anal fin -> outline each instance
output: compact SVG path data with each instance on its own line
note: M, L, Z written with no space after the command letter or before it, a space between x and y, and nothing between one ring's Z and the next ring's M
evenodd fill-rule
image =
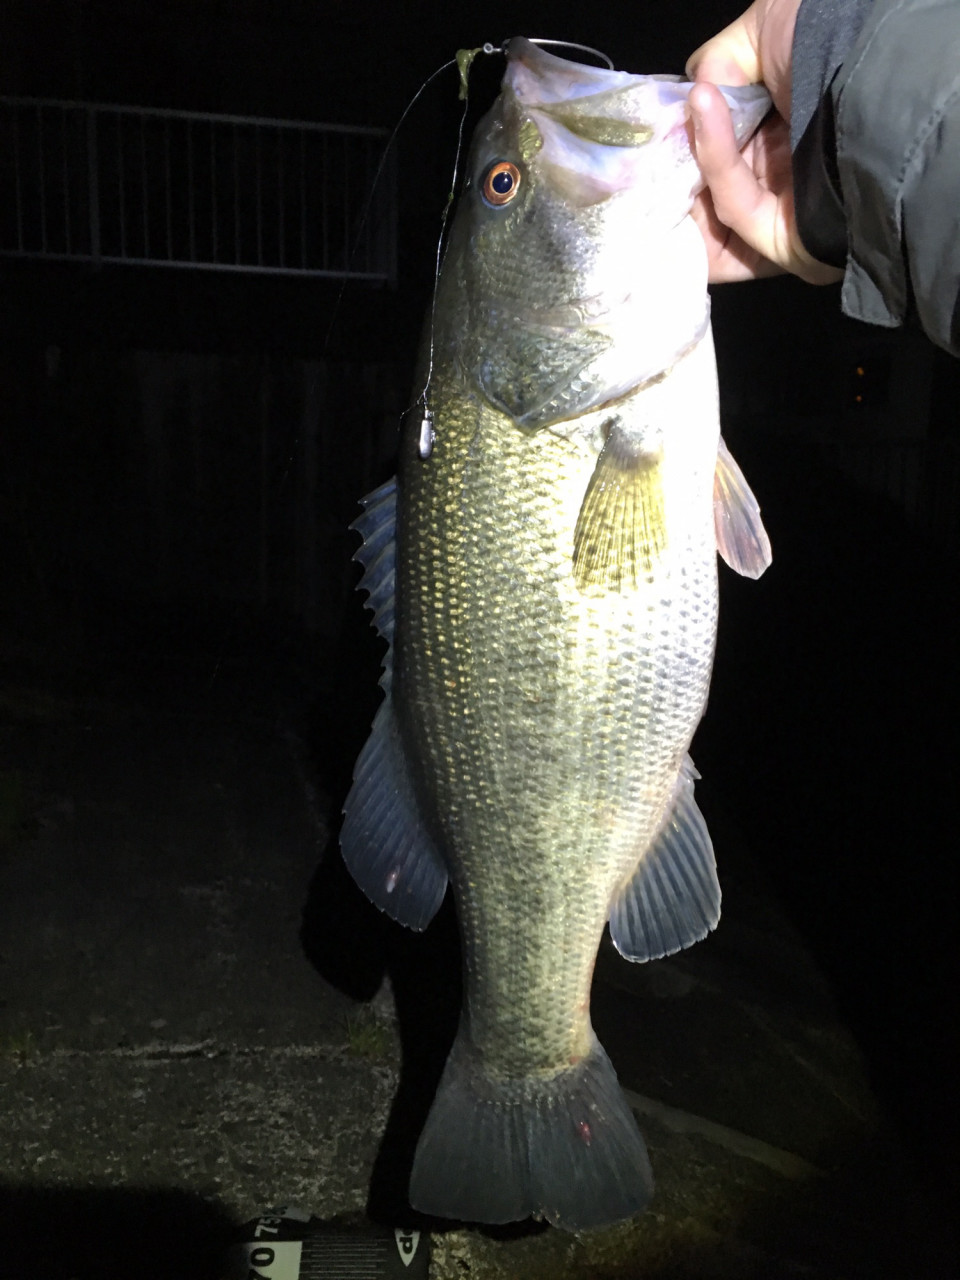
M660 455L639 450L614 419L587 487L578 517L574 538L573 566L575 579L581 590L596 586L613 591L635 588L653 569L666 545L664 509L660 470Z
M721 896L712 844L703 818L694 799L694 778L698 776L691 760L686 755L659 833L641 858L636 871L615 900L609 918L611 937L618 951L628 960L639 962L662 958L702 940L719 922Z

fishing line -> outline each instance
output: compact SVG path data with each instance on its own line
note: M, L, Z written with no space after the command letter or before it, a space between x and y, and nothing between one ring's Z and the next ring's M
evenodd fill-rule
M432 72L423 82L404 108L388 138L373 176L368 195L362 210L355 235L353 247L348 258L348 264L352 264L356 259L361 241L370 213L375 195L398 134L407 117L421 96L434 80L449 68L459 64L460 56L465 51L459 51L455 57L448 60ZM348 279L344 277L341 282L323 348L324 356L328 350L333 332L335 328ZM461 69L461 82L464 74Z
M434 267L434 277L430 315L427 376L422 391L411 408L422 403L423 409L419 445L421 458L429 458L435 438L434 414L427 401L434 368L434 333L437 287L443 260L450 211L454 202L463 148L463 139L468 110L468 79L473 62L479 54L489 55L506 54L507 40L498 45L488 42L476 48L459 50L456 55L439 66L425 79L406 105L390 133L374 172L347 261L351 265L358 256L361 242L383 174L400 130L423 94L437 78L454 66L458 68L460 83L459 96L464 104L458 128L458 138L450 190L442 214ZM614 64L607 55L591 47L575 42L535 38L531 44L574 50L590 55L612 70ZM345 275L341 280L320 354L322 359L328 355L348 280ZM299 443L299 433L296 433L281 476L276 484L276 493L280 492L288 482L294 465L294 453ZM226 653L228 637L224 638L209 678L211 685L217 678ZM239 605L228 632L235 626L240 610Z
M400 130L421 96L436 79L451 67L459 66L461 85L460 97L466 100L466 78L474 56L481 51L491 53L501 51L488 42L480 48L472 50L460 50L455 56L439 66L425 79L404 108L389 135L373 174L347 258L347 270L358 258L363 236L383 174ZM327 358L339 318L349 278L344 273L334 301L327 330L320 350L321 359ZM277 493L281 492L289 479L294 463L294 455L291 451L277 485ZM460 153L466 109L466 102L460 123L457 157ZM441 241L452 196L452 192L444 211L441 229ZM299 436L294 436L294 449L299 444ZM432 346L431 342L431 369L432 365Z
M429 329L427 371L423 388L411 407L423 405L418 442L419 457L423 460L429 459L436 439L435 417L428 398L433 375L435 346L434 337L438 286L446 243L447 224L455 196L463 147L463 134L468 111L468 87L469 71L477 54L505 54L508 40L497 46L489 42L477 48L459 50L454 59L446 63L423 86L455 61L460 73L460 97L464 104L461 115L450 191L442 214L436 252ZM532 37L531 43L541 46L561 47L591 54L613 71L615 65L607 55L591 47L579 43ZM420 90L409 106L416 101Z
M465 103L458 130L458 141L450 192L442 214L440 238L438 244L438 265L447 218L454 196L460 158L462 153L463 133L468 107L468 85L469 71L476 56L481 53L486 55L505 54L509 39L498 45L488 42L475 48L458 50L454 57L443 63L427 77L404 108L388 139L373 176L369 193L361 214L353 248L349 257L350 262L356 259L362 234L368 220L374 196L397 136L407 117L423 93L441 74L454 65L458 68L460 80L459 98ZM530 42L537 45L571 49L591 55L613 71L614 64L607 54L592 47L576 42L542 38L531 38ZM324 346L326 352L346 283L344 279L334 310L334 315Z
M422 95L436 79L453 66L459 67L461 85L460 96L465 100L464 115L460 122L457 159L461 151L466 107L466 86L469 69L474 57L480 52L491 53L501 52L500 48L488 43L481 47L471 50L462 50L434 70L422 83L406 105L388 137L373 174L347 258L348 268L354 263L359 253L363 235L388 161L391 157L398 133ZM349 278L345 275L341 279L320 353L321 361L327 358L338 321ZM279 496L290 479L301 434L295 433L282 471L275 483L275 491ZM210 678L212 682L218 675L226 647L225 643ZM441 240L452 196L452 191L444 211L441 229ZM316 394L316 383L321 375L316 373L311 393ZM438 273L440 259L438 246Z
M463 103L458 129L457 143L450 189L442 214L435 258L429 329L428 366L423 390L414 402L414 407L422 402L423 406L418 445L420 459L426 460L431 454L436 437L434 425L434 414L428 403L428 393L433 374L435 320L439 279L445 249L447 224L455 196L463 145L463 134L469 106L469 71L478 53L492 54L503 51L488 42L478 48L458 51L454 60L458 67L460 78L459 96Z
M609 70L614 70L614 63L606 54L590 46L575 42L530 37L530 42L539 46L560 47L566 49L573 49L590 54L606 65Z
M435 79L452 66L460 64L460 53L444 63L426 78L403 110L388 138L374 173L347 260L348 269L357 258L362 238L382 175L398 133L408 115L423 93ZM334 302L329 323L320 353L321 360L327 358L349 278L344 274ZM289 480L295 461L295 451L299 446L300 434L296 432L282 472L276 483L275 493L280 495ZM217 678L226 655L229 634L235 627L242 608L239 604L234 613L232 621L215 660L209 679L211 687ZM320 374L314 374L314 391ZM461 82L464 83L464 72L461 65ZM461 120L461 137L463 125Z
M476 57L480 54L488 55L505 54L508 40L498 45L486 41L482 46L458 50L454 57L441 64L423 82L405 107L391 132L374 173L369 192L360 217L349 262L356 258L377 189L398 134L408 116L424 92L435 80L452 66L458 67L460 83L459 97L464 104L459 123L451 186L442 212L434 265L434 276L430 314L427 371L423 388L410 407L423 406L418 446L420 456L423 460L430 456L436 436L434 425L434 414L428 403L428 395L434 367L434 338L437 291L446 243L449 217L455 198L463 149L464 130L469 109L469 72ZM557 47L586 53L613 70L615 65L606 54L592 47L576 42L532 37L531 43L541 46ZM325 356L329 348L347 283L345 276L341 283L322 350Z

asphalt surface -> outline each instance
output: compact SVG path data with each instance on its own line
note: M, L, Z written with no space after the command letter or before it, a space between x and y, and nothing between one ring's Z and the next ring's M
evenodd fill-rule
M456 1020L459 965L451 910L419 939L380 918L353 888L336 855L336 815L375 701L376 650L357 652L352 632L317 665L271 640L239 641L229 627L158 634L146 618L121 645L86 637L83 654L38 655L8 643L0 696L0 1277L45 1280L175 1277L220 1280L225 1250L238 1226L274 1204L295 1204L333 1224L406 1223L405 1174ZM756 851L707 779L697 790L716 845L725 896L718 933L686 954L646 966L629 966L604 945L594 990L594 1018L647 1138L658 1186L653 1207L637 1221L577 1238L528 1224L498 1231L429 1222L433 1280L551 1277L920 1277L952 1274L915 1160L871 1090L862 1055L839 1015L829 986L779 904Z

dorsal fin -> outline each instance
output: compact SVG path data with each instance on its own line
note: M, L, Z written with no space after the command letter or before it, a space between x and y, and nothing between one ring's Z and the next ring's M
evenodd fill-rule
M352 525L364 540L355 557L365 569L358 587L368 593L366 605L373 610L375 627L389 646L380 683L386 694L355 767L353 784L345 804L340 840L343 857L357 884L374 904L397 921L415 930L423 930L442 904L448 877L442 858L423 821L407 763L392 700L392 646L395 624L396 530L397 485L395 477L362 499L364 512Z
M380 682L383 689L389 689L392 675L392 650L395 622L396 533L397 480L393 477L361 500L364 511L349 527L360 533L363 541L354 557L365 569L357 588L369 593L364 605L373 611L375 629L390 647L384 659L384 668Z

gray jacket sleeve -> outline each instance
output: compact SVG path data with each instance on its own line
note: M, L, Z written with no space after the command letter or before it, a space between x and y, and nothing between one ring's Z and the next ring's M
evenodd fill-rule
M802 241L815 257L843 268L842 305L848 315L889 328L917 320L936 343L960 356L960 0L804 0L798 14L793 50L793 90L791 125L797 224Z

